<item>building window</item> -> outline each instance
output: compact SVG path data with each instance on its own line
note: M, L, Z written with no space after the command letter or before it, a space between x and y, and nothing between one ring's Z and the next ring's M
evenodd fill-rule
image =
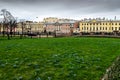
M98 32L98 27L96 29Z
M117 23L114 24L117 25Z
M112 25L114 25L113 22Z
M112 31L114 29L112 26Z
M103 24L104 26L104 23Z
M106 24L107 26L107 23Z
M107 26L106 29L107 31Z
M119 29L120 31L120 26Z
M100 29L101 31L101 26Z
M88 31L88 26L87 29Z
M104 26L103 29L104 31Z
M117 27L115 27L115 30L117 30Z

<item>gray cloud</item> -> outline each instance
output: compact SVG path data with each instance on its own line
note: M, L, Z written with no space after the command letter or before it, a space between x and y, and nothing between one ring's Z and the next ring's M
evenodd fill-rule
M105 14L106 16L106 13L113 13L109 16L116 14L114 15L119 15L120 5L119 6L120 0L0 0L0 9L5 8L11 11L15 15L19 17L23 16L24 17L29 16L27 17L31 16L29 17L36 16L41 16L39 17L46 16L59 16L57 17L64 16L62 17L67 16L71 16L76 17L74 16L90 15L100 15L98 16Z

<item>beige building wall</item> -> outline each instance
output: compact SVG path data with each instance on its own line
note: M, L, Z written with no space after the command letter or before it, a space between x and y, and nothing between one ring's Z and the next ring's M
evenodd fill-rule
M30 24L31 28L31 31L34 32L43 32L44 31L43 24L44 23L32 23ZM28 26L29 26L29 25L28 24Z
M23 32L43 32L44 31L43 24L43 23L32 22L28 23L30 22L25 22L23 23L18 23L17 25L16 32L20 32L21 34L22 30L22 25L23 27Z
M22 23L17 23L17 28L15 29L17 33L18 32L22 32Z

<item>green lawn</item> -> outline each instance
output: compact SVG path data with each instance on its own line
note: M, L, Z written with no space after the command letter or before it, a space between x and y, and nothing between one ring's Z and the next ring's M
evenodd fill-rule
M51 38L31 39L14 39L10 40L4 39L0 39L0 80L100 80L100 79L106 71L106 70L112 63L120 54L120 39L106 38L86 38L82 37L80 38Z

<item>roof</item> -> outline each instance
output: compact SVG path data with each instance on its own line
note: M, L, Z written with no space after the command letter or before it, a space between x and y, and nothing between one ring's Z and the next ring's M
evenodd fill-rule
M120 22L120 20L99 20L93 19L91 20L83 20L79 22Z

